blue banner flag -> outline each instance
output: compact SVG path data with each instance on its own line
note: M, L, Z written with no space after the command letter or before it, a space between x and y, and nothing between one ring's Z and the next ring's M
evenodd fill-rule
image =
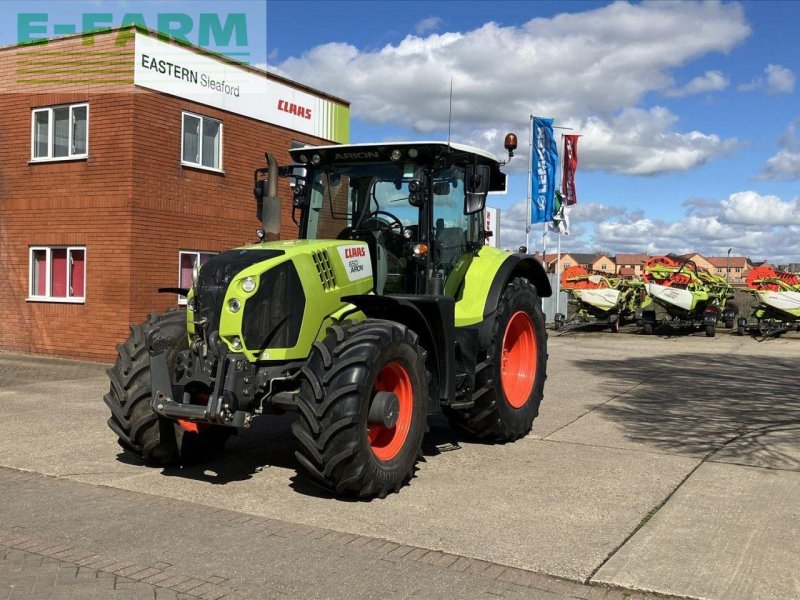
M558 154L553 132L553 119L534 117L532 124L533 129L532 134L533 145L531 159L532 192L531 197L532 206L531 213L531 223L552 222L554 214L555 172Z

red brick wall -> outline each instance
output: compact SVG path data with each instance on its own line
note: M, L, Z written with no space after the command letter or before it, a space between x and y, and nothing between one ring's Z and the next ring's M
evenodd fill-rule
M97 37L92 46L85 46L80 37L22 49L11 48L0 51L0 129L3 140L0 150L0 281L4 282L0 299L0 348L6 350L108 360L116 343L126 335L130 289L131 176L133 129L133 99L132 90L133 44L116 46L117 35ZM27 301L29 245L85 245L87 249L86 304L73 304ZM35 107L89 101L89 156L87 160L31 164L31 109ZM96 66L115 69L117 83L88 82L89 60Z
M139 322L149 313L177 305L176 296L156 293L158 287L177 286L179 249L219 251L256 240L257 222L252 187L252 170L265 165L264 152L275 153L281 163L288 162L291 140L325 143L308 136L148 90L133 88L133 44L117 45L118 33L95 37L93 46L85 46L81 38L66 39L24 50L13 48L0 51L0 129L4 133L0 153L0 279L4 286L0 298L0 350L5 350L109 361L115 357L115 345L128 336L128 324ZM89 159L56 163L29 164L31 148L31 108L73 102L89 102ZM74 304L27 301L30 245L86 245L86 303ZM223 175L180 166L182 109L222 120L223 124ZM282 237L295 237L296 229L291 220L291 195L286 181L281 181ZM35 60L57 73L49 75L51 83L41 81L42 75L34 74L35 83L20 83L31 56L19 54L36 50ZM115 69L114 83L89 82L92 65Z

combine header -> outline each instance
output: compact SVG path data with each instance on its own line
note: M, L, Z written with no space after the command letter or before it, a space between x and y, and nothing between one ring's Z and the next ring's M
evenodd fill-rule
M792 325L800 330L800 276L790 273L777 271L769 266L755 267L749 272L746 282L758 302L751 316L756 319L756 323L751 326L746 318L739 318L737 333L743 335L750 329L756 331L763 337L779 335L789 330Z
M696 265L693 261L669 255L652 257L644 264L643 277L647 291L655 303L663 308L666 313L666 318L657 321L655 310L645 310L642 315L643 333L653 334L657 326L664 326L695 329L705 327L706 337L715 337L717 323L722 320L727 328L731 329L738 313L736 307L727 303L733 296L733 289L724 277L712 274Z
M618 333L622 320L634 320L641 309L650 304L651 300L646 296L643 282L635 279L612 275L598 271L590 271L578 264L565 270L562 274L560 280L562 288L567 291L577 306L575 314L567 320L562 313L556 313L554 326L557 331L565 331L595 324L607 324L613 333Z

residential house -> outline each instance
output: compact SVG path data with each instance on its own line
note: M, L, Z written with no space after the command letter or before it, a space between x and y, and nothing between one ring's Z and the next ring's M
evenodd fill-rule
M636 254L616 254L615 259L616 269L618 274L628 276L637 276L641 275L642 269L644 264L649 258L647 253L640 253Z
M740 256L723 256L719 257L707 257L707 261L714 266L709 270L713 273L724 276L732 283L741 283L745 281L745 275L753 266L746 257Z
M614 259L605 254L598 254L592 264L591 268L596 271L612 274L616 273L616 264Z

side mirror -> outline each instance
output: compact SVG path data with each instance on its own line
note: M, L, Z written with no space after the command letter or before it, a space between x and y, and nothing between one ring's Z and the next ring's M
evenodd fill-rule
M467 165L465 173L465 197L464 214L469 215L477 213L484 209L490 181L491 171L489 165Z

